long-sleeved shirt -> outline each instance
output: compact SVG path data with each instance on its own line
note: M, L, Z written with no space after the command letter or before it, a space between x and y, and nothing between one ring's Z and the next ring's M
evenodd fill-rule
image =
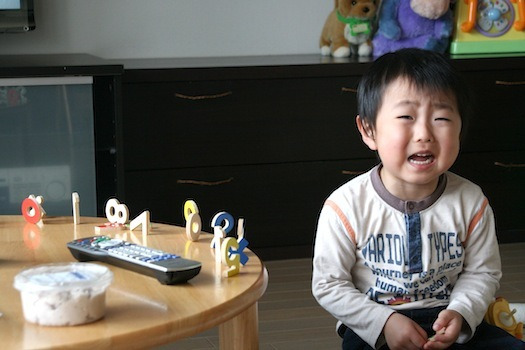
M458 342L463 343L469 340L480 323L499 286L501 275L501 265L495 229L494 215L487 199L477 185L449 171L441 176L437 188L432 195L420 201L404 201L390 194L381 182L378 165L370 171L353 179L332 193L325 203L320 215L315 242L313 265L312 291L319 304L374 348L385 341L381 336L384 325L394 310L426 308L444 306L461 314L468 325L461 333Z

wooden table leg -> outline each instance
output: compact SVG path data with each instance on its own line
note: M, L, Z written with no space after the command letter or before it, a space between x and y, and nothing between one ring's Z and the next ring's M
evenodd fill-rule
M230 320L225 322L219 326L219 341L221 350L255 350L259 349L258 317L258 313L257 302L256 302L238 315Z

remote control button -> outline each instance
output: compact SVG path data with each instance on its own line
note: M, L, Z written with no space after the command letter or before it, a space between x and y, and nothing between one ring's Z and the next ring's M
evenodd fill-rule
M120 240L113 239L109 240L98 241L98 246L103 249L106 249L110 247L114 247L119 245L123 242Z

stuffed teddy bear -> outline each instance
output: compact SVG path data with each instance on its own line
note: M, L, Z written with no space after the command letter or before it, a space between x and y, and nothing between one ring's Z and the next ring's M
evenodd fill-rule
M325 22L320 39L321 54L326 56L331 54L335 57L347 57L352 54L356 54L360 56L370 56L372 53L371 39L372 37L373 21L377 11L376 0L335 0L334 10L329 15Z
M386 53L396 51L402 48L414 47L443 53L447 49L453 26L453 15L450 6L450 0L383 0L378 19L378 28L372 41L374 49L373 56L380 56Z

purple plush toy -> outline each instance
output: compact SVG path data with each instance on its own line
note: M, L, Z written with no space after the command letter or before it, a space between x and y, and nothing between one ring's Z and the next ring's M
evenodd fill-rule
M373 38L373 55L377 57L389 52L393 52L403 48L411 47L425 49L444 53L448 46L453 24L453 15L450 9L450 0L383 0L379 14L378 29Z

